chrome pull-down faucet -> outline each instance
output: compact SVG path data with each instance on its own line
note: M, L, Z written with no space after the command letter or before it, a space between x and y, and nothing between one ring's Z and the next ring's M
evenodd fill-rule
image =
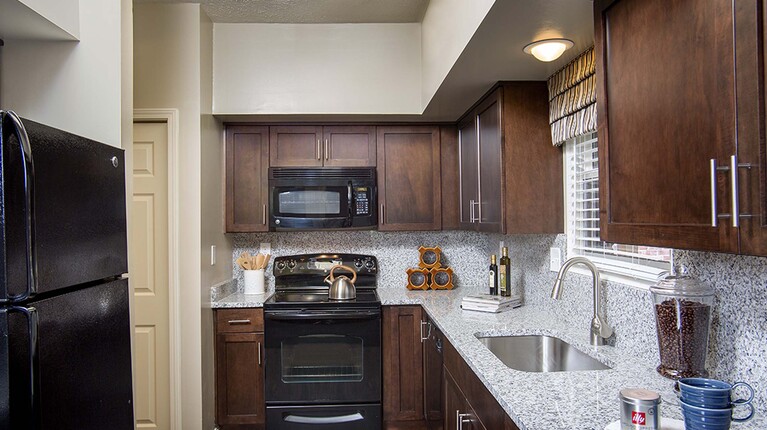
M587 258L578 256L566 260L560 269L557 275L551 295L552 299L560 299L562 294L562 282L566 274L572 266L579 263L584 265L592 272L593 278L593 318L591 323L590 336L591 344L595 346L600 346L605 344L605 340L613 334L613 330L607 323L604 318L600 316L601 300L601 285L599 271L597 267Z

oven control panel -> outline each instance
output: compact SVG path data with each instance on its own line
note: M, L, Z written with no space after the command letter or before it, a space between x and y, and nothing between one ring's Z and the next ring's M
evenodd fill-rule
M340 265L344 265L353 268L359 274L375 275L378 271L378 265L376 256L355 254L302 254L304 255L283 256L275 258L273 269L273 274L278 277L285 275L319 275L329 273L333 266ZM339 270L335 273L341 273Z

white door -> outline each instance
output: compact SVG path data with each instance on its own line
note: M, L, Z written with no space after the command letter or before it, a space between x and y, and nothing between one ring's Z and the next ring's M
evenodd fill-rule
M168 160L167 123L135 122L134 127L133 158L133 189L131 213L130 277L134 292L134 375L136 424L138 429L170 429L169 331L168 216Z

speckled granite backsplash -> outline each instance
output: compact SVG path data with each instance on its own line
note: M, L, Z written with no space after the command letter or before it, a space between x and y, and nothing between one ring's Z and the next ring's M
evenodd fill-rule
M272 256L276 256L323 252L368 254L377 257L380 268L378 283L379 288L405 288L407 283L405 270L410 267L417 267L419 255L418 250L420 246L439 246L442 250L443 263L453 268L455 286L476 286L485 280L478 277L484 274L489 264L485 251L488 247L489 236L480 233L455 231L415 232L402 233L397 232L361 231L333 232L289 232L254 234L233 234L233 258L236 259L244 250L251 253L258 252L260 242L271 242ZM271 261L266 272L267 290L274 290ZM234 264L233 277L242 289L242 270Z
M760 414L767 414L767 258L687 251L674 251L675 262L686 266L692 275L714 287L716 291L707 367L713 377L733 382L746 380L757 392L754 404ZM519 289L524 290L525 303L545 305L555 317L570 321L582 327L587 332L592 314L592 287L590 277L572 273L567 275L561 301L549 298L556 274L549 270L549 247L567 248L565 235L529 235L509 236L491 235L487 253L495 251L499 240L504 240L510 251L512 262L516 269L514 277ZM658 351L653 310L649 291L613 282L607 282L602 298L607 312L607 320L615 330L615 347L646 360L654 366L659 364Z

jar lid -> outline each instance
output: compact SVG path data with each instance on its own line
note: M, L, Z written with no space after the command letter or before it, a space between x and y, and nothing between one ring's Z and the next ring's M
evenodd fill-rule
M650 390L638 388L623 388L619 393L619 398L622 400L634 403L640 403L657 404L661 402L661 398L660 394Z
M669 275L662 279L655 285L650 287L650 291L656 294L693 297L710 296L714 295L714 289L707 285L685 274L680 275Z

